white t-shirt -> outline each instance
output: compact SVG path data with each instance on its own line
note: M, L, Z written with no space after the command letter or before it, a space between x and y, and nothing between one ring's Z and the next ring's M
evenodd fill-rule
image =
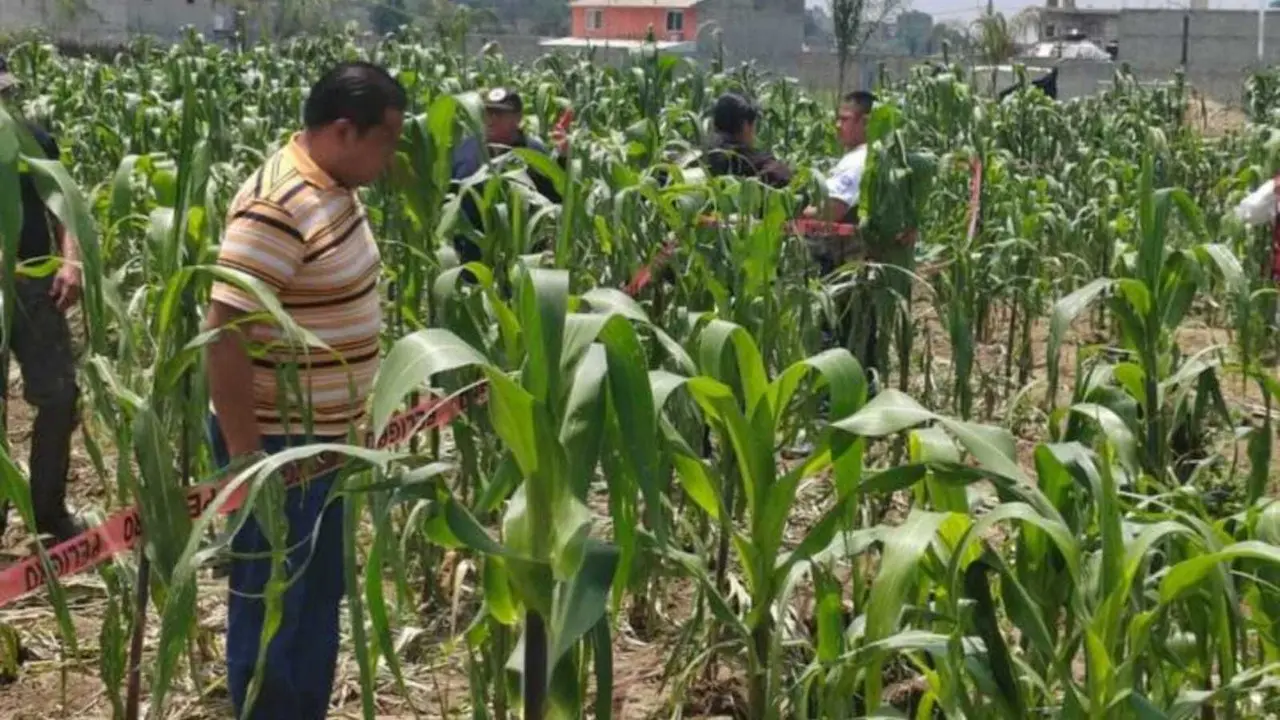
M1272 221L1275 217L1277 208L1276 199L1276 189L1274 179L1270 179L1239 203L1235 210L1236 217L1246 224L1253 226L1261 225Z
M838 200L851 207L858 204L861 180L866 166L867 146L864 144L846 154L832 171L826 182L827 195L832 199Z

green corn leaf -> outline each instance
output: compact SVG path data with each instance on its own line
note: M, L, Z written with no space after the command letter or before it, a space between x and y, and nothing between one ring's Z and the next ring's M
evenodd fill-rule
M551 662L554 667L571 647L604 617L618 557L617 548L589 540L585 547L581 569L557 589L556 596L549 622L549 632L551 640Z
M485 357L448 330L428 329L406 336L395 343L382 364L373 388L371 401L374 432L380 434L396 409L407 395L416 390L436 374L470 366L482 366L487 364Z
M561 400L561 352L564 341L565 320L568 302L568 272L533 268L522 271L516 305L528 354L523 373L523 384L533 397L550 407L558 407Z
M947 515L916 510L910 513L902 525L887 533L884 538L885 544L879 572L872 587L867 612L866 643L873 644L886 640L897 632L901 614L909 593L917 581L920 565L926 552ZM869 709L877 709L881 703L881 677L884 660L882 653L876 653L872 658L866 674L866 697Z
M767 378L762 357L755 342L743 327L723 320L713 319L703 329L699 338L698 364L703 374L726 384L741 393L743 406L748 414L754 413L754 406L765 396L767 389ZM735 362L736 373L729 375L728 362Z
M864 407L848 418L832 423L833 427L857 435L869 437L880 437L893 434L938 417L904 393L893 389L886 389Z
M1048 377L1046 382L1049 389L1049 405L1054 407L1056 394L1059 383L1059 359L1061 346L1067 331L1078 316L1093 304L1095 300L1112 289L1114 283L1112 279L1103 277L1095 279L1057 302L1054 306L1051 317L1048 344L1046 352Z
M1219 551L1196 556L1178 563L1171 567L1160 583L1160 598L1162 603L1170 603L1202 582L1208 574L1222 564L1241 559L1249 559L1274 564L1280 564L1280 548L1257 541L1243 541L1228 546Z
M484 599L487 610L498 622L508 627L514 627L519 620L520 613L512 594L505 563L501 557L496 555L490 555L484 560L482 573L483 577Z
M569 464L568 479L577 498L585 498L598 461L604 434L605 408L604 383L609 368L604 347L600 345L592 345L576 369L571 382L569 397L559 435L559 441L564 447Z
M987 657L995 683L999 691L1001 713L1010 717L1023 717L1026 713L1018 683L1014 676L1013 664L1006 644L999 628L994 598L986 575L990 567L983 559L969 564L964 573L964 595L975 602L973 622L986 647Z
M912 431L909 437L909 451L912 462L927 465L934 463L949 463L958 464L961 460L960 453L951 439L941 428L926 428ZM968 497L964 487L948 483L941 482L931 473L925 480L925 485L933 510L944 512L968 513L969 509Z

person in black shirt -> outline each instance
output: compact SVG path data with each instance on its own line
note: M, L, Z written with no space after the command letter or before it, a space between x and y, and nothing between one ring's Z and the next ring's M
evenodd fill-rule
M525 134L521 127L524 110L522 98L513 90L498 88L490 91L485 95L484 117L485 121L485 140L490 158L497 158L516 148L528 148L543 154L551 154L542 142ZM460 191L462 183L481 169L486 159L478 137L468 137L456 148L452 157L452 177L456 191ZM561 203L561 197L551 179L531 167L528 174L536 190L553 203ZM453 243L462 263L482 260L482 249L468 237L460 234L455 236ZM462 211L474 229L483 230L480 211L471 193L467 193L462 200ZM552 139L556 144L555 160L563 166L567 161L567 142L562 130L553 132Z
M770 153L755 146L756 126L760 113L758 108L743 96L733 93L728 93L719 97L713 109L712 120L716 136L705 156L708 172L714 176L755 177L765 184L775 188L783 188L791 183L792 170Z
M80 298L82 282L76 242L45 206L29 170L21 176L22 223L16 259L19 265L34 264L59 252L64 259L54 275L37 278L20 274L14 281L16 294L9 346L21 369L25 400L36 409L29 462L32 498L37 531L61 541L79 534L83 526L66 510L65 489L69 467L71 437L76 425L78 390L70 331L65 314ZM13 106L20 84L0 57L0 102ZM61 156L55 140L42 129L30 123L23 123L50 160Z

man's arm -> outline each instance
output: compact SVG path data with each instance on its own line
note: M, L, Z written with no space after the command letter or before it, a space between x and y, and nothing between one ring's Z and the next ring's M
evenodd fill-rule
M841 223L846 221L851 207L849 204L838 198L828 198L825 208L825 220L834 223Z
M1273 177L1252 192L1238 204L1234 211L1236 218L1247 225L1255 226L1264 224L1273 220L1276 212L1275 195L1275 182Z
M756 157L752 158L753 164L759 169L758 176L766 184L777 189L785 188L790 184L793 173L790 167L776 158L772 153L760 152Z
M76 239L65 227L55 221L54 230L63 262L54 277L50 294L59 310L65 312L71 308L80 298L82 285L82 271Z
M49 212L58 251L62 258L62 264L54 277L50 294L59 310L65 312L77 303L82 293L83 278L77 239ZM60 149L55 138L50 134L31 126L37 141L48 158L54 160L60 160Z
M228 282L215 281L205 325L207 330L219 330L206 349L210 395L216 417L231 457L247 455L261 450L261 435L254 409L254 369L243 339L250 326L244 318L263 309L259 300L252 294ZM224 233L217 261L217 265L249 275L277 295L290 284L302 260L306 245L294 219L284 208L270 202L258 200L233 213Z
M206 347L206 358L210 395L216 416L230 457L234 458L254 453L261 449L261 436L254 410L253 367L242 335L249 328L243 321L245 312L216 300L211 303L205 325L206 330L219 330L213 341Z

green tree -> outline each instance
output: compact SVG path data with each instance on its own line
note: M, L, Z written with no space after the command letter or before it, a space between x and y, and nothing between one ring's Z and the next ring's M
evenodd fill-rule
M904 0L830 0L830 13L832 18L838 66L838 92L843 93L849 62L856 58L867 41L881 26L889 15L902 7Z

